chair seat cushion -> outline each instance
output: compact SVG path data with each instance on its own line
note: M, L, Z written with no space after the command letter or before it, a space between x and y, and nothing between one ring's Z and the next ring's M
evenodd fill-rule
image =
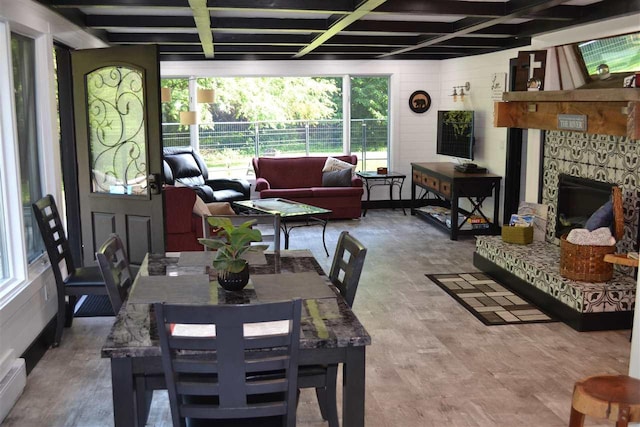
M104 280L98 266L87 267L77 268L73 274L69 275L65 281L65 287L84 287L86 286L105 287L105 292L106 294L106 289Z

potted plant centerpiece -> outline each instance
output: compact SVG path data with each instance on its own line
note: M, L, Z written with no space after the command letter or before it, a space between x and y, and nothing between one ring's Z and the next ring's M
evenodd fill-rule
M257 251L267 249L267 245L250 245L251 242L259 242L263 240L260 230L251 228L256 220L251 220L235 226L229 218L209 217L207 220L210 225L217 230L216 238L202 238L198 241L205 246L217 251L212 265L217 270L218 281L225 290L232 291L239 291L247 285L249 278L249 266L243 255L249 251Z

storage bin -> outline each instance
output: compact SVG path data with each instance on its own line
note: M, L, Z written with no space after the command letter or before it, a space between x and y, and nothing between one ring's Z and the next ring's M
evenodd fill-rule
M503 226L501 234L503 241L507 243L522 244L528 244L533 241L534 227L525 227L507 226Z

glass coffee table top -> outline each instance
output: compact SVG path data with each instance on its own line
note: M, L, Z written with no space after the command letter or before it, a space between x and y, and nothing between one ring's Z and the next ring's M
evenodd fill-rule
M264 199L237 201L233 202L235 205L261 212L272 214L277 214L279 213L282 218L288 218L314 216L325 215L331 214L333 212L327 209L285 199L279 198L266 198Z

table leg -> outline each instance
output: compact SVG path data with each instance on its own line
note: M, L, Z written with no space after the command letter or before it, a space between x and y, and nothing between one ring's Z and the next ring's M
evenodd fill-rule
M351 427L364 427L365 421L365 346L359 346L357 347L348 347L346 353L346 360L343 366L343 421L341 425Z
M366 217L367 210L370 200L370 190L369 183L368 179L364 179L366 191L367 193L367 203L363 212L363 217Z
M131 358L111 358L112 393L114 420L114 427L136 427L138 424L134 381Z
M395 210L395 207L393 203L393 188L395 184L395 180L396 179L392 178L389 183L389 198L392 209L393 210Z
M399 200L402 207L403 213L406 217L406 213L404 205L402 203L402 190L405 178L400 178L399 193Z
M284 235L285 240L284 241L284 248L286 251L289 247L289 234L290 230L287 226L286 223L282 222L281 227L282 230Z
M322 235L323 245L327 256L328 258L329 254L326 244L325 236L326 226L328 222L328 219L324 219Z

